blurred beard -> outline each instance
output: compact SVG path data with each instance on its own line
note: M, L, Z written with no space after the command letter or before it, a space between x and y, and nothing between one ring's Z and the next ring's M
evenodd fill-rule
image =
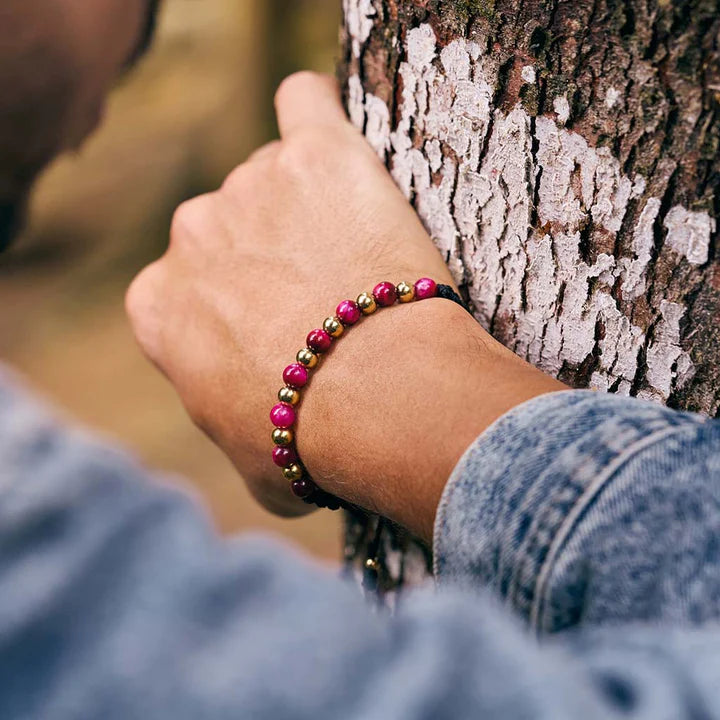
M140 38L128 62L127 67L130 68L146 53L152 43L157 25L157 18L162 0L146 0L146 12Z
M10 167L11 172L7 180L0 171L0 185L2 189L0 196L0 253L7 249L22 229L25 222L30 191L35 180L57 153L60 148L56 138L49 138L49 132L40 141L37 133L15 138L16 132L11 135L15 141L11 158L0 157L0 170ZM157 22L158 13L162 0L146 0L145 17L140 37L125 69L130 69L145 53L152 42ZM28 109L28 115L40 112L49 117L57 113L58 106L62 111L62 103L71 92L70 81L67 86L58 86L47 100L47 104L40 104L39 108L32 107ZM17 152L17 147L34 149ZM17 131L22 133L22 127Z

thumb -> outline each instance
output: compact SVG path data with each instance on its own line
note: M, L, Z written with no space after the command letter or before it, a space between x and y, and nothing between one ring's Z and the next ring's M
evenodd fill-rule
M348 123L347 117L341 103L339 87L337 82L332 76L305 71L291 75L282 82L275 96L275 104L280 134L285 139L298 130L308 126L313 127Z

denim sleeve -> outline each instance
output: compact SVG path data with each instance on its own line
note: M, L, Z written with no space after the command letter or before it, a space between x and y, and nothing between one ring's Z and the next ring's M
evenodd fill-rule
M557 720L628 718L647 720L716 717L720 711L720 629L707 626L703 632L623 628L548 640L541 648L488 593L425 589L408 598L393 617L367 607L353 587L289 549L261 539L220 539L194 500L153 480L133 459L54 421L4 383L0 369L0 718L11 720L201 720L426 720L485 718Z
M720 609L720 422L636 400L586 391L570 391L543 396L514 409L483 434L464 455L447 486L436 519L436 576L440 583L481 584L492 589L539 633L553 632L580 624L587 626L637 621L698 623L717 619Z

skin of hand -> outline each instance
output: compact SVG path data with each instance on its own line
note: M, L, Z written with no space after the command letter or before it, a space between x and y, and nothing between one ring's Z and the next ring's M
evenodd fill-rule
M188 201L175 212L167 254L139 274L128 292L126 305L136 336L145 353L173 383L193 420L229 455L259 502L272 511L289 517L309 512L308 506L292 497L286 480L272 461L270 410L282 385L282 370L305 344L306 333L322 324L342 299L353 299L382 280L413 282L424 275L452 285L448 270L418 218L360 132L347 121L334 79L302 72L286 80L277 92L276 107L282 139L262 148L232 172L218 191ZM433 299L380 310L346 331L321 360L303 391L295 431L299 454L316 482L329 492L395 520L429 541L439 497L451 471L466 447L495 419L522 401L565 387L526 364L491 338L462 308L447 300Z

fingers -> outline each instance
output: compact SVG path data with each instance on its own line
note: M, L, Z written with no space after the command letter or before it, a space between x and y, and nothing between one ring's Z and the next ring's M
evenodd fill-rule
M156 365L161 371L165 372L159 361L162 354L162 341L164 326L163 307L159 301L162 296L160 289L166 286L165 264L160 259L147 267L133 280L126 294L125 301L126 311L138 344L148 359Z
M276 94L275 103L280 134L284 139L303 128L342 124L346 124L348 120L341 102L339 88L335 79L328 75L323 75L310 72L301 72L290 76L281 84Z
M224 238L222 222L219 217L222 204L217 193L209 193L182 203L175 211L172 222L169 247L164 255L141 271L133 281L126 295L126 310L137 341L147 357L168 377L173 377L175 369L181 359L173 352L168 350L176 339L189 336L192 328L189 320L194 314L188 310L188 289L192 277L196 275L206 254L218 252Z

